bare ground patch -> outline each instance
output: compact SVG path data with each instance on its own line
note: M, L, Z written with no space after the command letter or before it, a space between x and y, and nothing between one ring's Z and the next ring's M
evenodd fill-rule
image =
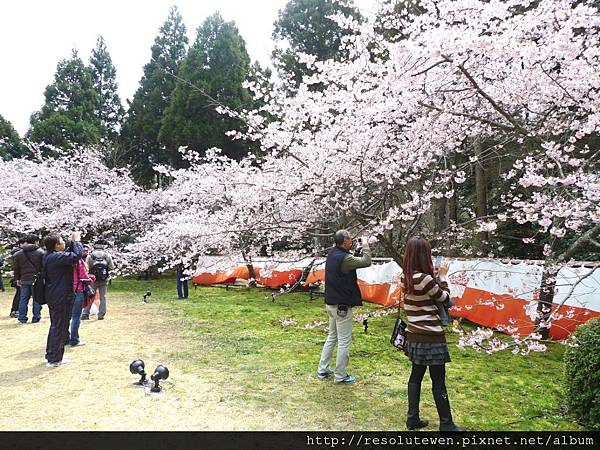
M272 412L252 410L240 402L238 395L230 395L236 388L221 382L219 372L209 367L200 369L169 356L174 353L202 347L189 339L176 318L170 318L155 304L142 305L121 296L109 295L108 312L104 321L97 321L94 315L91 320L81 322L80 335L86 346L72 348L67 346L65 354L73 360L71 364L52 369L45 368L44 357L49 321L47 306L42 309L42 323L21 325L14 319L8 317L13 290L0 294L0 356L0 385L2 404L0 415L0 430L30 431L39 430L249 430L286 428ZM167 394L160 397L147 396L142 389L128 386L136 379L128 371L129 362L137 358L145 360L147 372L151 372L160 363L169 367L172 386L166 385Z

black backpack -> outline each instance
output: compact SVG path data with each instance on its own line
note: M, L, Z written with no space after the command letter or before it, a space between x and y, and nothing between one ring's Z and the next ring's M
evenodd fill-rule
M97 257L92 254L93 263L90 269L90 273L96 277L96 281L104 281L108 280L109 276L109 270L108 265L106 261L106 256Z

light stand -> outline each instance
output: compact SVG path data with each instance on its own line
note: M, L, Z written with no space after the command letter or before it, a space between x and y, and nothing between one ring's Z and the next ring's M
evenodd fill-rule
M154 386L151 387L150 392L153 393L161 393L162 389L159 385L159 380L166 380L169 376L169 372L168 368L162 365L156 367L154 372L151 376L151 380L154 381Z
M147 298L148 296L149 298L152 294L150 290L149 290L143 295L143 299L142 302L144 303L148 303Z
M136 374L141 376L140 380L131 385L144 387L148 385L148 381L146 377L145 368L145 363L141 360L134 360L130 365L130 372L135 375Z

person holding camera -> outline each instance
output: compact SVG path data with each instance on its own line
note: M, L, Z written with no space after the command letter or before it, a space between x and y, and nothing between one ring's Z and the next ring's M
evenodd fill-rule
M347 373L347 369L352 333L352 307L362 305L361 295L357 281L357 269L371 266L371 252L367 238L363 238L362 243L363 256L354 256L349 253L352 246L352 238L349 232L345 230L339 230L334 234L335 247L327 254L325 269L325 300L329 321L329 332L321 354L317 374L319 379L326 379L333 375L335 384L350 384L356 381L355 377ZM337 353L335 371L330 370L330 362L337 343Z
M48 335L46 353L47 367L52 368L71 362L68 358L64 358L64 347L68 337L68 329L73 307L73 273L74 267L83 256L83 247L80 241L80 233L74 232L71 237L72 245L72 251L65 251L65 243L59 234L52 234L46 237L44 241L47 253L44 259L45 271L45 297L50 313L50 326Z
M428 367L432 383L432 392L440 420L439 431L466 431L453 423L445 380L445 364L451 361L437 304L448 304L450 297L447 279L449 260L442 260L438 272L439 282L436 280L429 241L419 237L413 237L407 241L402 267L403 271L400 282L404 295L404 307L407 317L407 340L404 351L413 364L408 384L408 409L406 426L410 430L426 427L429 421L420 419L419 410L421 382Z

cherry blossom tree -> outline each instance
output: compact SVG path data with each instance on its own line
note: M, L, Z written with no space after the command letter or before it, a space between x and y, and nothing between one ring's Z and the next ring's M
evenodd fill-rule
M38 154L35 159L14 159L10 161L0 161L0 178L7 181L0 184L0 241L7 243L18 234L32 233L43 234L54 231L80 230L85 240L91 240L102 237L115 244L118 251L151 223L157 195L154 191L144 191L135 185L126 169L109 169L103 162L98 150L79 148L71 153L61 155L56 158L43 157Z
M590 2L558 0L542 1L422 1L424 12L408 22L390 10L381 15L383 22L361 25L341 16L335 18L341 24L360 32L344 40L350 61L317 61L312 55L298 55L316 74L304 78L294 97L279 94L255 112L221 109L223 113L245 118L251 132L241 137L258 140L266 157L246 159L236 167L224 160L209 168L195 169L180 186L205 183L206 171L213 171L223 197L217 212L207 209L220 228L220 248L232 250L242 235L254 237L245 243L268 242L268 247L285 240L293 242L328 233L341 226L377 236L381 250L400 262L404 240L417 233L432 234L432 206L437 200L455 198L457 189L478 163L504 157L517 147L498 177L505 193L488 217L461 216L440 234L439 247L450 237L461 238L467 253L474 234L484 231L492 237L499 223L509 220L536 225L537 233L524 239L536 242L551 241L545 249L546 262L541 295L540 328L548 327L549 314L542 309L552 291L557 265L566 263L586 245L596 245L600 232L598 147L600 84L598 7ZM402 30L406 38L388 42L380 27ZM476 142L488 142L484 149L472 155L469 150ZM267 94L257 86L248 86L256 89L257 98ZM567 247L558 245L564 236L570 237ZM310 90L312 84L324 86L324 90ZM307 246L300 250L309 254L315 250ZM456 155L464 155L458 165Z
M342 15L331 18L352 31L341 42L348 59L319 61L312 55L298 54L298 59L310 69L291 97L283 84L269 91L261 80L247 84L261 105L256 111L232 110L220 104L218 111L245 121L248 132L230 131L229 136L256 141L261 151L236 162L221 155L219 149L183 149L190 169L158 168L172 183L150 194L135 187L126 172L101 167L101 162L87 157L32 163L20 160L0 164L0 175L20 179L18 187L2 186L2 230L32 230L44 227L68 227L75 224L95 235L114 234L122 242L131 237L125 253L131 266L190 264L201 255L223 255L248 261L259 254L294 260L322 252L321 239L341 227L378 238L377 251L401 262L405 240L418 233L432 238L438 251L477 255L477 236L493 241L498 228L510 221L534 231L522 240L545 246L537 330L532 334L507 343L486 331L462 332L461 345L493 352L509 348L522 352L543 350L544 331L558 315L552 301L558 268L592 247L600 247L600 142L600 10L593 1L557 0L534 1L524 0L423 0L419 14L408 18L385 5L375 21L360 23ZM497 161L497 197L487 214L479 214L463 204L460 214L449 214L444 229L436 225L435 205L455 203L462 187L481 164ZM55 208L47 196L31 198L48 191L66 200ZM73 209L87 211L84 219L72 219ZM97 171L94 182L83 174ZM35 174L24 178L23 171Z

